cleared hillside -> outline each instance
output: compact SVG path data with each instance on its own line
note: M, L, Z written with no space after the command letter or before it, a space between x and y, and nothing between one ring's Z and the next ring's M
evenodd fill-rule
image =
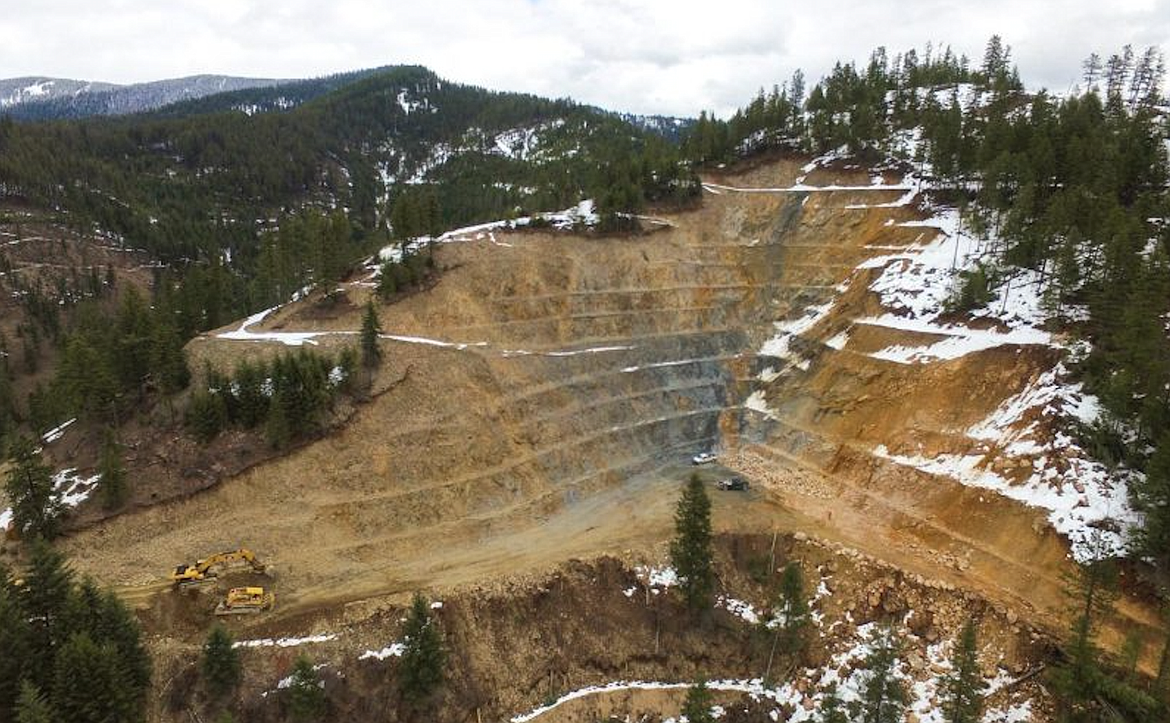
M168 564L240 545L250 546L278 569L279 618L317 614L351 602L539 570L566 559L624 550L649 550L670 534L675 493L691 453L721 445L725 461L755 482L753 493L716 499L716 527L732 531L800 530L865 549L900 566L980 591L1002 606L1054 630L1061 624L1060 574L1069 569L1067 540L1051 530L1045 510L890 459L905 450L955 451L967 430L1056 364L1057 349L1008 337L952 359L914 367L872 352L907 342L905 331L859 322L882 314L881 297L868 289L891 248L911 249L933 237L895 175L876 181L863 169L805 168L797 161L779 161L735 177L713 179L702 209L647 222L642 236L597 238L542 231L472 230L437 248L441 280L432 288L381 308L384 356L371 401L328 438L261 465L191 498L131 512L65 541L78 567L147 605ZM363 273L344 284L346 301L327 313L311 298L196 339L188 347L196 369L206 361L225 369L247 356L273 353L294 342L335 348L352 343L370 286ZM1123 599L1127 625L1154 625L1152 612ZM791 325L832 300L832 311L817 324ZM783 350L770 345L779 328L795 331ZM857 327L847 343L836 337L852 324ZM733 192L733 187L784 191Z

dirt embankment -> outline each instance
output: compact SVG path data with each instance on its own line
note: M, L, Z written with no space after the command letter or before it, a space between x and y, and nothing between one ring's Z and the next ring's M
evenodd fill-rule
M503 721L555 703L572 692L625 680L684 685L700 678L749 682L764 676L771 650L772 634L743 616L744 604L762 612L774 598L779 568L793 560L801 565L817 619L808 652L798 659L776 658L772 672L776 690L788 683L793 697L786 701L728 691L718 697L735 720L756 720L774 710L784 715L814 703L825 671L832 670L846 679L861 661L842 654L856 646L858 631L871 622L892 623L905 638L902 668L909 681L928 681L939 673L939 655L929 649L952 639L968 617L980 623L984 674L1007 681L1024 676L1050 657L1047 637L987 602L944 583L909 575L864 555L806 539L751 535L720 537L716 544L721 594L740 606L725 603L698 617L686 613L677 592L652 585L644 572L614 558L568 563L554 572L496 584L470 586L443 596L435 612L443 626L448 654L447 685L423 711L404 705L397 688L400 658L361 656L401 641L401 607L384 607L349 625L340 611L309 630L287 621L249 632L249 637L316 634L327 640L286 647L259 647L245 650L245 681L233 704L248 721L282 721L284 698L276 683L288 674L295 656L304 652L318 664L330 702L329 720L388 720ZM676 688L642 693L618 690L564 701L532 720L561 722L595 720L597 715L677 715L682 691ZM170 682L160 697L160 720L184 718L197 684L191 647L160 642L160 678ZM1039 690L1027 684L995 693L988 704L998 707L1031 699L1036 720L1046 720L1047 701Z

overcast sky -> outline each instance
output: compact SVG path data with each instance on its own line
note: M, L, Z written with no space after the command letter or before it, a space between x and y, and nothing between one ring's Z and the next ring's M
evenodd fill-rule
M617 110L685 115L712 108L723 115L743 103L760 87L783 81L799 66L815 81L839 58L863 60L879 44L894 52L934 40L979 60L987 37L998 32L1011 47L1028 87L1066 88L1078 77L1080 61L1093 50L1107 56L1126 43L1170 49L1170 0L1108 0L1060 2L1037 0L802 0L377 0L48 0L4 0L0 20L0 78L35 74L126 83L204 73L273 77L304 77L389 64L424 64L448 79L500 89L571 98Z

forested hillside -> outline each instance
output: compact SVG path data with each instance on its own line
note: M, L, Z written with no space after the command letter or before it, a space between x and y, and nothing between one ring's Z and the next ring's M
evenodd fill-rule
M27 77L0 81L0 108L17 120L34 121L77 119L99 116L113 116L138 113L211 95L224 94L245 89L279 85L289 81L209 75L186 77L123 85L52 78Z
M386 202L402 184L434 183L439 191L445 225L495 216L521 206L545 208L574 201L603 184L597 162L605 157L636 160L644 150L661 185L679 174L666 144L615 119L565 101L550 101L518 94L500 94L444 82L423 68L396 68L349 85L287 113L249 114L239 111L167 119L133 118L72 123L18 124L6 121L0 130L0 179L7 193L70 211L79 223L91 221L166 260L209 257L229 247L246 270L258 229L267 219L305 204L346 208L360 233L374 232L384 217ZM661 189L647 189L650 197L666 195Z
M1008 47L994 36L977 66L945 49L912 50L891 58L880 48L864 67L841 63L806 95L801 74L769 94L763 93L726 122L703 115L685 142L686 153L697 162L723 162L769 148L797 148L824 154L832 149L870 159L901 158L934 188L933 194L962 208L964 220L979 236L998 239L975 266L961 272L950 303L955 314L995 301L994 289L1033 279L1043 287L1051 324L1083 339L1084 356L1070 361L1110 413L1098 428L1084 431L1103 460L1145 470L1149 475L1131 490L1148 523L1138 537L1139 553L1170 564L1170 309L1170 195L1167 191L1168 106L1162 93L1165 65L1154 47L1139 54L1128 47L1104 60L1095 54L1084 62L1083 86L1066 96L1025 92Z

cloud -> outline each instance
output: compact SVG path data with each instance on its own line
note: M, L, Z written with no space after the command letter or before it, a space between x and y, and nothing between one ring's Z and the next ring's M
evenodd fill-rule
M0 25L0 76L45 75L128 82L204 73L278 77L304 77L389 64L425 64L451 80L578 100L620 110L691 115L708 108L725 115L763 88L784 81L799 67L814 81L840 59L862 61L880 44L892 53L932 41L979 60L986 38L997 32L1012 46L1026 83L1064 90L1079 74L1080 61L1092 51L1110 54L1126 43L1170 49L1170 0L1128 0L1060 3L1058 10L1044 0L988 0L978 3L949 0L874 0L862 3L797 3L786 0L438 0L428 2L341 0L330 3L302 0L267 3L256 0L8 0Z

